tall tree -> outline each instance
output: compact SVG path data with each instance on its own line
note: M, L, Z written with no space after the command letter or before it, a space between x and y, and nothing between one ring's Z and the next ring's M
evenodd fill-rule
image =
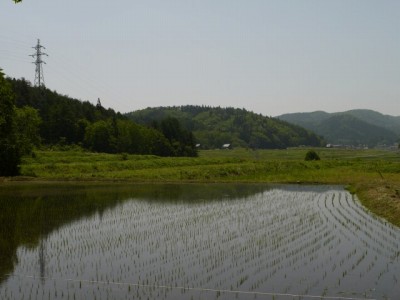
M39 133L39 126L41 122L41 119L37 110L29 106L25 106L21 108L16 108L16 118L17 138L17 142L19 149L20 153L24 155L26 154L30 154L34 146L39 146L41 140Z
M0 176L11 176L18 175L19 171L19 165L21 157L21 153L18 148L17 143L17 136L15 118L16 120L16 114L14 102L14 97L9 83L5 79L1 69L0 70Z
M161 121L159 127L156 122L154 123L169 141L174 150L174 156L197 156L197 151L195 145L195 140L193 134L189 131L183 128L180 123L178 119L172 117L168 117Z
M112 132L112 128L108 122L101 120L89 125L86 129L85 139L84 143L86 147L87 147L93 151L99 152L112 153L116 152L116 145L115 147L116 142L115 137Z

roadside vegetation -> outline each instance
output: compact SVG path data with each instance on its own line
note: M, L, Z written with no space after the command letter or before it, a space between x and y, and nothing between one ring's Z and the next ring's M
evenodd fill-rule
M256 182L279 183L318 184L338 184L346 186L351 193L356 193L364 205L375 213L400 226L400 151L330 149L318 148L314 149L298 148L283 150L249 150L245 149L225 150L201 150L198 157L163 157L151 155L114 154L96 153L88 152L78 147L72 147L61 149L51 149L36 151L31 155L23 157L21 168L21 176L9 180L70 181L118 181L141 182ZM320 160L306 161L306 155L311 149L319 155Z

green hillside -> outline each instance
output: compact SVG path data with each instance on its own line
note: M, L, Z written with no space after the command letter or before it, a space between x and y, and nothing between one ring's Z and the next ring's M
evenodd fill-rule
M23 79L14 79L8 78L4 80L10 93L10 101L15 104L16 110L23 112L27 111L37 119L37 126L25 135L27 139L32 137L31 131L37 133L35 146L64 147L78 146L94 152L113 153L146 154L152 154L162 156L196 156L197 152L192 134L186 130L174 119L161 120L158 125L150 127L137 124L110 108L106 109L101 105L100 98L95 106L87 101L77 100L42 87L31 86L29 82ZM22 131L33 124L27 120L23 122L15 117L15 121L16 131ZM13 113L11 108L9 115Z
M314 112L297 113L285 114L277 117L278 119L286 121L306 128L312 128L319 125L322 122L330 118L331 114L321 111L316 111Z
M356 110L352 110L345 112L365 122L381 127L385 128L394 132L400 135L400 116L395 116L385 115L375 111L371 110L364 110L360 109Z
M371 147L383 144L391 145L400 140L400 117L396 117L382 114L378 112L370 110L360 110L362 109L335 113L317 112L303 113L285 114L277 117L280 119L301 126L313 131L322 136L326 139L328 143L347 145L367 145Z
M202 148L209 149L219 148L224 144L230 144L234 147L246 147L262 149L279 149L301 145L316 146L324 145L324 141L317 135L299 126L293 125L281 120L264 116L250 112L244 109L198 106L181 106L177 107L165 107L149 108L129 113L125 116L140 124L148 124L169 117L177 118L186 129L192 131L197 141Z

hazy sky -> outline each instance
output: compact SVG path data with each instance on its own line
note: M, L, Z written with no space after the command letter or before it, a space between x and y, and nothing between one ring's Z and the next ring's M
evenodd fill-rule
M122 0L118 1L94 0L26 0L17 5L10 0L2 0L0 4L0 66L8 76L34 81L35 67L29 54L34 54L34 47L39 37L50 57L45 57L44 74L46 86L62 94L96 103L99 97L103 105L122 112L127 112L148 107L182 105L186 104L244 108L268 116L275 116L285 113L321 110L333 112L359 108L373 109L386 114L400 115L400 0L378 0L197 0Z

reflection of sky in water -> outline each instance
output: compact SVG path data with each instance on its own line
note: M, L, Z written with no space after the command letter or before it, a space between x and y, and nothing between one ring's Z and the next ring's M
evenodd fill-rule
M75 299L130 299L134 297L144 299L187 299L222 298L254 299L255 294L235 294L206 291L173 289L112 284L106 283L139 283L144 285L177 286L285 294L351 297L356 298L393 298L400 293L400 231L369 215L349 193L339 188L309 187L282 187L242 198L213 201L180 202L144 201L136 199L122 203L100 214L85 218L59 228L46 237L36 249L18 248L18 262L14 270L14 275L32 275L36 277L12 276L0 287L0 299ZM292 299L280 295L274 299ZM102 283L90 283L86 281L99 281Z

